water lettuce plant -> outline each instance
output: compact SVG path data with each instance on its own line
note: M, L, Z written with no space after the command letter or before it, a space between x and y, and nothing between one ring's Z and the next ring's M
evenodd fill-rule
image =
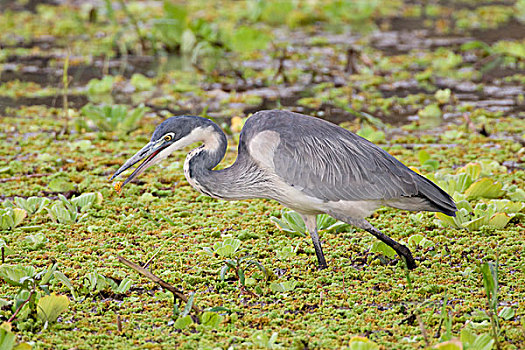
M215 243L212 249L208 247L203 247L203 252L208 255L221 258L223 259L223 265L219 272L219 276L222 281L225 281L226 275L230 270L234 272L237 279L242 287L246 286L247 279L246 274L247 269L251 266L254 266L260 270L267 279L268 273L265 267L259 262L248 255L242 254L247 250L239 249L241 245L241 241L233 238L226 238L224 241Z
M59 199L49 206L46 210L53 221L66 224L72 224L80 221L87 216L86 211L96 203L102 203L102 195L99 193L85 193L69 200L61 194L58 195Z
M435 213L442 225L446 227L463 228L469 231L479 230L483 226L487 226L496 229L503 229L512 219L525 208L525 203L517 202L513 202L509 200L495 200L477 203L473 208L467 200L456 201L458 210L455 217L450 217L441 213Z
M87 104L80 110L83 116L93 123L94 127L101 131L118 131L122 133L128 133L134 130L138 127L138 123L143 117L148 110L149 109L142 104L135 108L131 109L125 105L99 105Z
M17 208L6 207L8 208L0 208L0 230L11 230L17 226L26 218L27 214L26 210Z
M73 291L71 282L64 274L57 270L57 264L55 263L46 268L38 272L33 266L13 265L4 265L0 266L0 278L10 285L18 288L18 292L15 297L12 306L13 313L8 321L10 322L16 319L19 322L29 319L35 320L39 319L43 322L44 328L50 323L55 322L59 314L65 311L69 304L69 299L65 296L60 296L50 292L51 281L54 279L61 282L67 286ZM31 327L36 327L34 323Z
M307 236L308 234L305 224L301 216L296 212L282 208L281 213L281 218L279 219L273 216L270 218L280 230L296 236ZM326 214L319 214L317 217L317 228L318 232L332 232L336 231L339 232L350 229L350 225L337 220Z

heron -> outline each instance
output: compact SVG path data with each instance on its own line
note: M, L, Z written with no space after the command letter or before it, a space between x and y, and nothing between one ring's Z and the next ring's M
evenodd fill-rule
M317 228L317 215L323 213L368 232L392 248L405 262L408 269L414 269L416 264L411 252L406 246L395 241L369 223L366 218L382 205L404 210L440 212L453 217L457 209L453 199L436 184L410 169L381 148L350 131L322 119L283 110L258 111L247 119L240 133L237 158L231 166L220 170L214 170L224 157L227 150L227 138L219 126L209 119L196 116L174 116L167 119L156 127L149 143L130 158L113 174L112 180L137 163L142 161L117 189L128 183L153 165L159 163L175 151L196 143L201 144L189 152L183 166L184 174L189 184L204 195L223 200L240 200L258 198L274 200L300 214L311 237L320 269L325 269L327 265Z

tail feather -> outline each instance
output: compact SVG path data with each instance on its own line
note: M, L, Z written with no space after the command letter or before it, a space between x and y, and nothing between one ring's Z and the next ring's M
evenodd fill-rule
M431 181L416 173L417 177L414 175L414 180L417 187L418 191L415 195L392 199L385 201L385 204L392 207L404 210L415 211L422 211L441 212L449 216L455 216L456 214L457 208L451 196L449 195L438 186Z
M429 204L433 205L436 210L435 211L441 212L449 216L455 216L456 214L457 208L451 196L434 183L422 176L418 175L417 184L418 182L419 190L418 196L422 197L426 199L430 202Z

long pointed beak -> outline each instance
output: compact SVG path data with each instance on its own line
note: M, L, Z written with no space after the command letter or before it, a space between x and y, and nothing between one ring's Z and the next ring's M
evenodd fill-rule
M157 154L167 146L166 144L157 144L151 142L147 144L139 151L124 163L114 174L110 179L110 181L114 179L126 170L131 167L135 164L144 159L144 162L139 165L133 172L123 183L120 187L124 186L126 184L145 170L151 165L154 164L153 160Z

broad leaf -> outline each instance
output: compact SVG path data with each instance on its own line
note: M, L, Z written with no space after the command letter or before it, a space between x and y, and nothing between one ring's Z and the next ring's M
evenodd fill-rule
M349 343L349 349L354 350L378 350L379 346L374 342L364 337L359 336L356 336L352 337Z
M0 278L4 279L8 284L15 286L23 286L25 281L35 276L35 268L31 266L22 266L18 265L14 266L4 265L0 267Z
M489 223L490 226L496 229L503 229L508 223L508 222L513 218L505 213L496 213L490 218Z
M60 314L65 311L68 307L70 302L67 296L62 296L52 293L49 295L47 295L39 299L37 305L37 317L44 322L50 323L55 322Z
M6 329L2 327L0 327L0 349L5 350L9 350L13 349L15 342L15 334Z
M470 199L485 198L497 198L502 196L506 193L502 190L503 184L488 178L482 178L471 184L465 192L465 194L470 201Z
M375 252L387 256L385 257L393 258L395 257L397 253L393 249L383 242L381 241L375 241L372 245L371 249L370 250L371 252Z
M498 316L505 320L510 320L515 317L515 312L513 308L511 307L505 307L499 312Z
M206 311L201 315L200 319L202 324L206 326L209 326L216 329L221 322L223 318L222 316L215 312Z
M259 29L254 28L246 26L241 27L236 29L230 39L230 45L233 50L238 52L245 53L249 53L256 50L265 50L271 40L270 36L264 33Z
M177 329L184 329L186 328L193 323L192 319L190 315L186 315L178 318L177 319L174 324L173 327Z
M283 293L291 291L296 288L297 282L293 280L290 280L290 281L278 283L274 282L270 284L270 289L274 292L279 293Z

